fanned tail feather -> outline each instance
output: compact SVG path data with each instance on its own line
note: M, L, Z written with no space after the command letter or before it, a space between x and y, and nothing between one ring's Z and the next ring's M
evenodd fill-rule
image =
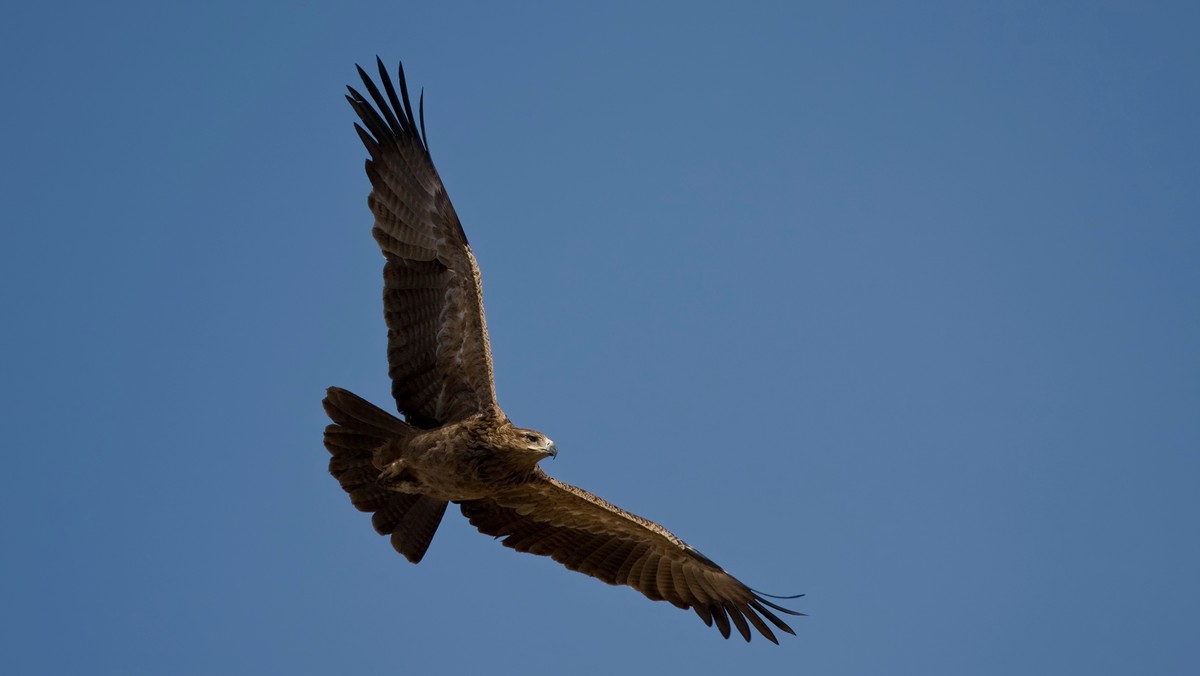
M324 444L332 455L328 469L348 494L353 505L361 511L373 513L372 524L380 535L390 535L393 547L413 563L418 563L424 555L443 517L447 503L421 495L392 492L378 483L379 471L372 462L376 451L391 439L404 439L417 432L401 420L348 391L334 387L328 389L322 405L333 423L325 428Z

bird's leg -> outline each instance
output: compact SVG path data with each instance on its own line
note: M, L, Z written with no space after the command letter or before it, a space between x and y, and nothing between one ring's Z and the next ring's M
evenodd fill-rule
M398 479L407 467L407 464L403 458L399 458L389 463L382 468L378 477L381 482L390 481Z
M384 466L380 472L377 482L389 490L406 493L422 493L421 484L416 474L404 459L400 458Z

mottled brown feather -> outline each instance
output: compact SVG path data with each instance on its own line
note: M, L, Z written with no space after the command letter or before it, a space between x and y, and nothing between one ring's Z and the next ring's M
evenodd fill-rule
M402 100L397 95L381 62L378 67L387 95L359 68L369 99L351 87L347 98L363 123L358 132L370 156L365 168L373 188L367 201L375 217L374 236L385 258L383 298L388 335L389 374L397 407L409 423L427 430L496 408L491 357L483 308L479 270L458 218L431 159L412 114L406 91Z
M414 430L389 414L350 392L337 388L330 388L323 403L326 411L334 423L326 427L324 441L330 453L329 470L349 496L353 505L361 511L372 513L372 524L378 534L391 536L392 546L414 564L422 559L443 517L447 503L422 496L390 491L377 482L379 471L373 461L374 452L390 439L403 438L412 434Z
M418 128L402 71L398 73L399 93L379 61L382 91L360 67L359 71L367 97L350 87L348 100L362 122L354 127L369 155L365 169L373 188L367 202L375 217L373 235L385 258L383 302L388 335L388 360L393 396L408 425L345 391L331 388L324 406L335 424L326 427L325 442L332 455L329 468L358 509L372 513L372 524L380 534L391 533L393 546L414 563L421 559L442 518L447 503L423 495L393 492L379 482L380 452L387 440L471 419L507 421L496 402L491 356L482 300L479 270L460 222L429 155L422 119ZM650 598L692 610L727 639L734 628L749 642L751 626L773 643L777 640L764 618L783 632L795 633L766 607L798 615L771 603L658 524L625 511L584 490L552 479L536 468L531 476L495 487L492 497L460 502L461 511L481 532L501 538L509 548L550 557L568 568L616 585L628 585Z
M611 584L628 585L653 600L663 600L682 608L693 608L706 624L715 624L727 639L735 628L744 639L750 640L751 626L770 641L778 642L762 617L789 633L793 630L759 604L762 597L660 525L619 508L586 491L556 480L537 470L532 481L497 494L494 498L460 502L461 511L481 532L503 539L503 544L515 550L547 556L569 568Z

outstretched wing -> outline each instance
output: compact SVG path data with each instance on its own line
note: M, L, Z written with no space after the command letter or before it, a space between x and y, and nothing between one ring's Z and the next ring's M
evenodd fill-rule
M418 131L401 66L398 78L400 97L382 63L377 59L384 94L361 68L357 69L373 104L351 86L347 98L363 123L354 125L370 156L365 168L373 187L368 202L376 220L372 232L385 257L383 298L388 334L389 375L398 409L411 424L424 428L437 427L496 407L491 357L482 302L480 273L459 220L430 157L424 133L422 100L421 127Z
M547 556L569 568L615 585L629 585L653 600L665 600L680 608L692 608L709 627L715 622L723 637L730 637L731 623L748 642L751 638L749 624L774 643L779 642L763 617L780 630L793 634L793 630L770 610L801 616L770 602L658 524L621 509L588 492L552 478L539 471L534 481L484 500L460 502L462 513L483 533L504 539L503 544L518 551Z

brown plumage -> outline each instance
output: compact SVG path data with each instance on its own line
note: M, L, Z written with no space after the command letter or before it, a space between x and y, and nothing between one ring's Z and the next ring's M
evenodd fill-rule
M749 642L752 627L772 642L778 642L770 626L794 633L773 611L800 615L770 602L658 524L625 511L588 492L548 477L537 464L558 449L540 432L515 427L497 405L478 268L458 218L430 158L422 127L418 130L401 67L398 94L381 61L377 63L383 92L358 68L370 100L351 87L347 99L363 122L354 126L370 155L365 167L373 188L368 201L376 220L372 232L385 257L383 298L388 334L388 362L393 394L403 421L343 389L330 388L323 404L333 423L325 430L325 444L332 455L328 468L359 510L372 513L375 530L390 537L394 548L415 564L424 556L449 502L455 502L472 525L515 550L549 556L568 568L616 585L629 585L653 600L664 600L680 608L690 608L727 638L734 628Z

